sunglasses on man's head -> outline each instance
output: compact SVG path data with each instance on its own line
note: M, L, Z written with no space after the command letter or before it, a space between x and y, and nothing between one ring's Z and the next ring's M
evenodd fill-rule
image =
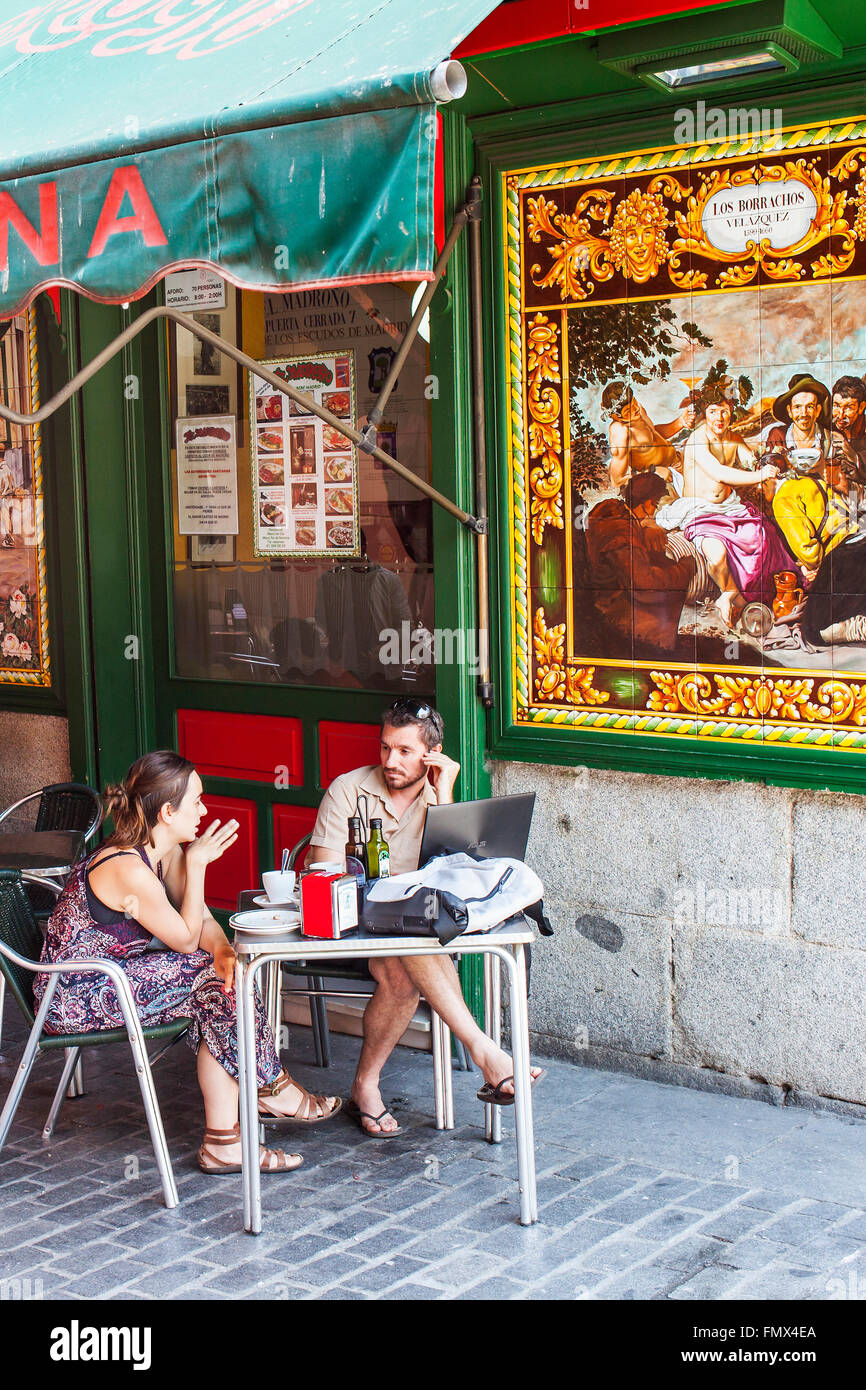
M434 714L430 705L415 698L408 697L395 700L390 707L391 712L407 714L414 718L421 719L428 719Z

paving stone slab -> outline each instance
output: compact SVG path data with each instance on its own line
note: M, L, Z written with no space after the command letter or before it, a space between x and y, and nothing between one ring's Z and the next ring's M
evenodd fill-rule
M368 1265L365 1269L349 1274L348 1281L353 1287L367 1292L378 1293L386 1290L406 1280L415 1280L426 1269L422 1262L403 1255L396 1255L393 1259L373 1265Z
M303 1266L287 1265L286 1269L291 1282L300 1282L314 1288L336 1285L356 1274L360 1273L368 1267L368 1262L344 1249L306 1262Z
M653 1262L692 1273L707 1265L723 1260L731 1247L720 1241L702 1238L700 1234L693 1234L672 1242L656 1251L653 1257Z
M705 1268L669 1292L668 1297L675 1301L712 1301L736 1298L738 1289L742 1286L744 1279L743 1272L719 1267Z
M201 1282L207 1288L240 1296L260 1284L265 1285L273 1282L281 1276L281 1268L275 1261L264 1259L246 1261L217 1275L208 1277Z

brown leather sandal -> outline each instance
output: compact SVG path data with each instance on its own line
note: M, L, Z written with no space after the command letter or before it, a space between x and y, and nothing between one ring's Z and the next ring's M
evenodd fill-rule
M212 1144L217 1147L230 1145L240 1141L240 1127L237 1123L231 1130L221 1130L209 1129L205 1131L204 1141L198 1152L198 1164L201 1171L210 1175L225 1175L242 1172L242 1165L238 1163L225 1163L207 1145ZM287 1154L282 1149L273 1150L260 1145L260 1172L265 1173L281 1173L293 1171L302 1166L304 1160L300 1154Z
M295 1080L284 1070L274 1082L258 1090L258 1111L260 1120L270 1125L285 1125L295 1123L310 1125L329 1119L338 1113L342 1105L342 1098L313 1094ZM270 1098L280 1095L289 1085L294 1085L301 1093L301 1100L295 1113L291 1115L284 1114L273 1106Z

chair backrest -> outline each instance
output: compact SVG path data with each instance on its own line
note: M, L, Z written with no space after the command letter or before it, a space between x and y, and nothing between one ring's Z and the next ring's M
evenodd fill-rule
M85 784L63 783L49 785L42 789L35 827L37 831L77 830L83 833L86 841L102 821L102 802L98 793Z
M0 869L0 944L8 946L19 955L34 961L39 960L43 942L42 933L23 888L20 869ZM32 991L34 975L8 959L0 951L0 969L16 1001L30 1024L34 1022L33 995Z
M309 847L312 836L312 831L301 838L290 851L288 867L291 871L295 869L298 861L304 851Z

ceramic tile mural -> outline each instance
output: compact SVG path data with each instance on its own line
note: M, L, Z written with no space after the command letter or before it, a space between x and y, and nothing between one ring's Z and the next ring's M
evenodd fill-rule
M504 181L512 584L515 643L511 701L516 722L766 743L866 747L866 121L847 121L696 149L666 148L507 172Z
M50 685L45 574L41 437L40 426L26 428L0 420L0 685ZM35 318L33 309L0 324L0 400L22 415L39 409Z

